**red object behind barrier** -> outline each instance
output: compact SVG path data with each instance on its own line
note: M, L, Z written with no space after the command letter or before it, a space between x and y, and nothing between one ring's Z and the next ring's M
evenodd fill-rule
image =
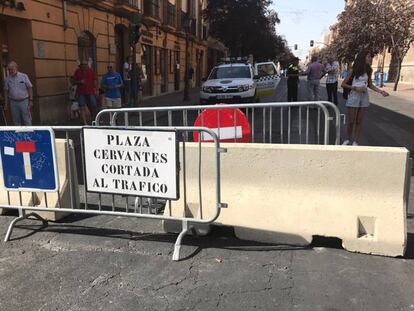
M221 142L244 142L246 143L251 141L251 128L248 120L245 115L240 109L228 108L224 108L220 109L211 109L202 111L195 121L194 126L211 128L219 137ZM202 133L201 141L207 142L212 140L206 133ZM199 132L193 132L193 138L195 142L199 142Z

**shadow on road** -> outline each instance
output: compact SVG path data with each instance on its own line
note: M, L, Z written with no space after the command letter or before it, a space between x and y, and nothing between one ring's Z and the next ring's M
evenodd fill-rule
M414 259L414 233L408 233L407 236L407 247L405 255L403 258L406 259Z
M188 250L184 253L188 254L184 259L188 259L194 257L204 249L223 249L241 251L247 252L252 251L266 252L271 251L283 251L310 250L314 247L323 247L333 249L342 249L342 239L331 237L314 236L312 242L309 246L301 246L285 244L273 244L250 241L238 239L235 235L232 227L212 226L211 233L207 236L198 236L186 235L183 241L183 247L194 247L189 254ZM106 228L99 228L91 226L73 224L78 220L84 220L92 216L78 215L67 217L64 223L50 223L47 227L40 224L20 225L15 227L20 229L29 230L26 234L20 235L16 232L12 241L21 240L41 231L45 232L74 235L91 236L114 239L118 239L134 241L147 241L162 242L174 244L178 234L164 233L146 233L120 229ZM406 255L400 258L407 259L414 259L414 233L408 233Z

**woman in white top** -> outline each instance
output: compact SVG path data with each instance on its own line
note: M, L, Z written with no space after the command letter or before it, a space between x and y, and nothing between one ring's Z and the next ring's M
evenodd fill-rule
M341 85L343 89L350 90L346 104L347 110L347 127L346 138L342 145L347 145L351 144L355 146L358 145L357 141L358 141L361 133L363 118L365 114L366 110L369 105L369 99L368 88L385 96L389 95L388 93L375 87L372 82L371 78L372 72L371 63L372 65L372 57L371 53L365 51L358 54L355 60L351 71Z

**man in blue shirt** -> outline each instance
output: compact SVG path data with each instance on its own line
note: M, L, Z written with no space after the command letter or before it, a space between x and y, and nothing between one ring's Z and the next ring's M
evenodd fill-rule
M120 88L123 87L123 81L121 75L113 70L113 65L107 65L108 72L103 75L101 82L101 86L104 91L105 99L105 103L107 108L121 108L122 104Z

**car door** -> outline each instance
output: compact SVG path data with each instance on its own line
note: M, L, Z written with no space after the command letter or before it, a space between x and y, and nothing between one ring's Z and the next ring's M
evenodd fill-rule
M280 80L277 70L276 65L272 62L261 62L255 64L255 68L256 74L260 77L257 81L257 95L269 95L274 93L277 86Z

